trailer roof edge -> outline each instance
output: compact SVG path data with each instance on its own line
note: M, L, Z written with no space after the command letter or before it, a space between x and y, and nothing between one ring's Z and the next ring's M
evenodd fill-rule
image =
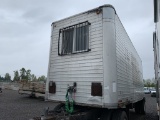
M100 8L106 7L110 7L114 9L116 15L116 11L114 7L110 4L105 4L103 5L90 10L83 12L73 15L70 16L59 20L54 21L53 23L52 21L51 27L54 23L59 22L61 21L69 18L72 17L82 14L87 13Z

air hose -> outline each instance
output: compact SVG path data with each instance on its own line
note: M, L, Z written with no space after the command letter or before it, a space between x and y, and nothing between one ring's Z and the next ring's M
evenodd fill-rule
M67 90L66 97L65 108L66 112L71 113L69 114L73 113L74 109L74 101L72 97L72 95L73 90L69 88ZM67 94L70 94L71 96L69 100L69 95Z

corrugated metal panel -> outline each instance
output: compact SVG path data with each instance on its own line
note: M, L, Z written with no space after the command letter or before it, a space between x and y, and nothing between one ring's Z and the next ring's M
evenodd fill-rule
M74 95L73 95L76 102L78 103L82 103L86 104L86 102L88 100L90 100L91 97L92 99L90 87L87 86L91 86L91 82L86 81L86 82L79 81L77 85L77 93ZM65 81L65 83L60 81L58 82L56 82L57 88L56 94L55 95L51 94L49 95L51 99L52 98L54 100L63 101L61 100L65 99L66 91L67 87L66 84L70 84L73 83L69 81ZM90 104L101 104L101 102L97 103L93 103L95 102L90 101ZM97 98L101 101L103 99L100 97ZM85 102L84 100L85 100L86 100Z
M140 99L142 99L143 95L142 96L143 90L143 84L142 73L142 69L141 60L136 51L131 41L118 17L117 15L116 18L116 22L115 20L116 30L116 47L117 65L117 84L118 100L125 100L136 101Z
M96 101L92 101L93 96L91 96L91 83L94 82L99 82L103 85L103 75L102 54L102 49L103 45L102 38L102 14L98 14L98 15L94 12L90 13L85 13L57 22L53 24L53 31L52 42L51 51L50 56L51 54L50 64L49 77L49 81L54 81L56 84L56 94L49 94L48 96L50 100L66 101L65 100L65 96L68 85L73 85L73 82L77 82L77 91L75 94L75 100L77 103L94 104L102 105L102 97L96 97ZM85 21L87 21L92 24L89 26L89 48L92 50L89 52L81 53L68 55L60 56L58 56L58 45L59 29L65 28L65 27L79 23ZM84 44L85 41L81 41L83 42L78 44ZM79 33L81 32L80 30Z

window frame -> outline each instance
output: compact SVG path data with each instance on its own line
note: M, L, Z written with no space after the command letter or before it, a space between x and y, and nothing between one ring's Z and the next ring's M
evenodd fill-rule
M65 55L74 54L85 52L88 52L92 50L89 48L89 39L90 39L89 34L89 26L92 24L87 21L84 22L83 22L70 26L63 28L59 30L58 45L58 55L61 56ZM76 49L75 45L76 47L76 32L78 27L82 27L83 26L88 26L88 34L87 38L88 36L87 41L88 45L87 43L88 48L84 49L86 50L81 50L77 51L74 49ZM63 45L63 32L67 30L71 30L73 27L73 32L72 47L72 51L68 53L63 53L62 49ZM60 45L60 39L62 42L61 46ZM61 49L60 51L60 46L61 48Z

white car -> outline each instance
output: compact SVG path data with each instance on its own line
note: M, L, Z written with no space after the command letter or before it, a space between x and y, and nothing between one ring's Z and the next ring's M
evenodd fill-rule
M150 94L150 90L146 87L144 87L144 93L146 94Z
M153 89L151 91L151 97L156 97L156 91L157 90Z

